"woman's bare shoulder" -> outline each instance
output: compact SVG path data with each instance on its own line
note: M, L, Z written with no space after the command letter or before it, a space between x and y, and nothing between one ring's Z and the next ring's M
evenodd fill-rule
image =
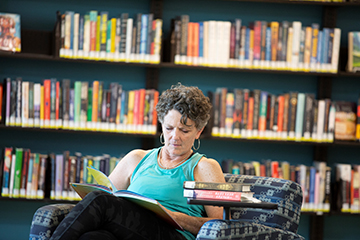
M223 182L225 181L223 173L220 164L214 159L203 157L199 162L196 167L194 171L194 177L196 181L206 181Z

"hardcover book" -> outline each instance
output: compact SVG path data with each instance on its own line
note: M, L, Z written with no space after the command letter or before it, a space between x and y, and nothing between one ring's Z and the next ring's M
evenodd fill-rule
M360 32L349 32L348 35L348 66L347 70L350 72L356 72L360 70Z
M21 50L21 36L20 19L20 15L16 14L4 13L0 13L0 50L7 51L16 52L20 52Z
M90 192L98 190L103 191L116 196L125 198L130 201L135 203L149 210L154 212L157 216L161 218L176 228L176 229L183 230L181 226L168 214L165 210L155 199L149 198L140 194L126 190L117 190L111 181L105 174L93 167L87 167L88 171L93 176L97 183L98 184L73 183L71 183L72 188L78 193L81 198L85 197Z
M244 192L249 192L250 190L251 184L239 183L223 183L209 182L189 181L184 181L183 186L184 189L189 189L218 190L225 191Z
M189 198L193 199L210 200L230 201L241 202L252 202L254 192L244 192L226 191L216 190L194 189L184 189L183 196Z

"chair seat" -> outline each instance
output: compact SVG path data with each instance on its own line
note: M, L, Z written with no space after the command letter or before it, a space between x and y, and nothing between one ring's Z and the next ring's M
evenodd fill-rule
M282 239L291 240L289 239L298 240L305 240L303 237L290 231L269 227L262 224L258 224L249 222L244 222L237 220L236 221L230 220L210 220L203 225L200 230L198 234L196 240L212 240L216 239L219 240L223 239L242 240L258 240L265 239L267 240L274 239L278 240Z

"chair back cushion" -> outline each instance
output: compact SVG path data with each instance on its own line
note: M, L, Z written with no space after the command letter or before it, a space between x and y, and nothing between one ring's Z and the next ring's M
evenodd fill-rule
M263 224L267 226L289 231L296 233L297 231L300 219L301 207L303 196L301 187L299 184L289 180L267 177L252 176L248 175L238 175L225 173L224 175L227 182L232 183L248 183L252 184L251 191L254 192L254 197L262 201L274 203L278 204L278 209L274 210L275 209L239 208L231 208L231 215L232 219L238 219L242 221L252 222L259 224Z

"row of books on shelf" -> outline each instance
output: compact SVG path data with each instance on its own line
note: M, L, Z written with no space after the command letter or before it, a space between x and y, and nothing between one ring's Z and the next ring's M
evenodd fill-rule
M159 92L153 89L140 89L125 91L120 83L114 82L110 83L108 90L105 86L103 81L96 80L92 82L82 81L76 81L72 83L69 79L64 79L60 81L54 78L43 80L43 84L26 81L23 81L21 77L14 79L6 78L4 82L4 86L0 88L0 94L4 93L1 99L3 104L3 116L6 126L14 126L64 129L119 132L149 134L155 134L157 129L157 116L155 108L158 100Z
M267 22L258 20L253 22L250 22L248 26L242 25L242 19L237 19L230 21L212 21L190 22L189 15L181 15L172 20L171 47L170 60L177 64L196 65L214 67L241 68L283 70L313 72L325 72L336 73L338 70L340 43L341 31L339 28L326 28L320 29L319 24L314 23L310 26L305 26L299 21L284 21L280 22L276 21Z
M162 19L154 19L154 13L145 14L139 13L133 18L129 17L129 13L123 13L116 17L110 17L108 11L101 11L93 10L84 14L80 14L73 11L66 11L60 15L60 38L61 42L59 56L66 58L114 61L127 62L160 63L162 31Z
M237 89L229 90L226 88L217 88L216 92L209 92L208 94L212 100L213 108L212 136L219 137L245 138L252 139L269 139L303 141L333 142L335 140L360 140L360 113L354 102L336 101L332 101L329 99L315 99L315 95L310 93L303 93L294 91L281 94L274 94L258 89L251 90L247 89Z
M122 157L113 157L107 154L96 156L84 155L78 152L71 156L68 150L60 154L51 153L49 154L33 153L30 149L6 147L1 158L1 197L17 198L40 199L48 198L56 200L81 200L69 183L76 183L97 184L87 168L91 166L108 176L119 162ZM275 161L271 160L244 162L238 162L228 159L222 161L222 168L224 173L252 175L288 179L300 184L303 191L303 199L302 211L330 212L330 203L343 212L360 213L359 193L360 187L360 165L342 164L335 164L335 174L325 162L315 161L313 166L297 165L291 165L286 161ZM336 175L336 182L331 185L331 174ZM245 187L241 191L250 193L250 189ZM219 189L236 192L240 189Z
M69 183L84 183L97 184L93 177L88 171L88 166L92 166L107 175L114 169L116 165L121 159L121 157L113 157L107 154L99 156L82 155L81 153L77 152L72 156L69 151L65 151L61 154L52 153L48 154L33 153L30 149L6 147L4 150L4 154L1 159L2 167L1 171L2 175L2 188L1 197L36 199L43 199L46 197L55 200L81 200Z
M303 198L302 211L313 212L330 212L331 209L338 210L342 212L360 213L360 199L359 195L360 187L360 165L342 164L335 164L334 170L324 162L318 161L314 161L313 166L307 166L303 164L293 165L286 161L269 160L242 162L237 162L231 159L222 160L222 166L223 172L227 173L259 176L279 178L293 181L299 183L303 191ZM336 181L332 183L332 176L334 173Z

